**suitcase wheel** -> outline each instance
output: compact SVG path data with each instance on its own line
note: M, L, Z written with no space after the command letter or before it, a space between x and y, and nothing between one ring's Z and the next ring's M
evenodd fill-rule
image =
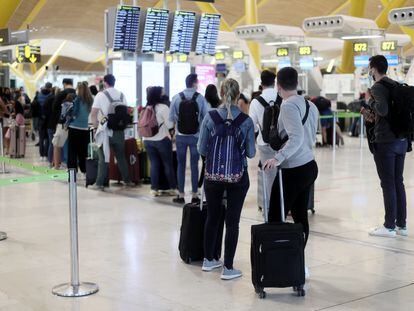
M265 293L264 288L256 287L255 286L255 291L258 295L260 299L265 299L266 297L266 291Z
M293 291L296 292L297 296L300 297L304 297L306 294L306 292L303 286L303 285L299 286L295 286L293 287Z
M315 209L311 209L312 214L315 214Z

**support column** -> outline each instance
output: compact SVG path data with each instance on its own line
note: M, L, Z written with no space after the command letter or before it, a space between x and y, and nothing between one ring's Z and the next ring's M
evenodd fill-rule
M353 73L355 69L354 62L353 41L345 41L344 43L342 55L342 60L340 68L338 68L338 73ZM354 17L358 17L362 18L364 15L366 0L350 0L350 4L349 15Z
M379 28L385 29L389 28L390 24L389 20L388 19L389 12L393 9L401 7L408 1L406 0L394 0L390 2L386 2L382 1L384 6L384 8L380 14L375 20L375 21Z
M253 25L258 23L258 10L257 1L255 0L245 0L245 7L246 25ZM261 69L261 56L260 47L259 43L252 41L247 41L247 45L249 49L250 54L253 59L257 69L260 73Z

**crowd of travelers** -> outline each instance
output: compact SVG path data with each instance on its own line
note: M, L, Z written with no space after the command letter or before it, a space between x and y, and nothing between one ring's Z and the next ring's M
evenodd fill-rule
M203 188L207 204L207 219L205 224L203 272L223 267L221 278L227 280L239 277L243 274L233 264L237 246L241 213L250 184L247 159L255 157L257 151L266 181L265 197L269 198L269 222L282 222L279 184L276 177L280 169L283 173L284 203L286 215L290 214L294 222L302 225L306 245L309 235L308 209L311 189L318 175L318 167L314 153L319 116L331 113L330 103L320 96L310 101L298 93L298 73L294 68L286 67L275 73L265 69L261 74L261 90L252 94L250 99L240 92L239 83L233 79L225 80L218 91L216 85L209 85L203 95L198 92L198 76L191 73L186 79L186 88L173 96L171 102L162 87L156 86L147 89L147 100L141 111L137 126L150 162L151 196L156 197L167 194L173 197L173 203L184 205L186 201L186 182L187 158L189 158L192 203L200 203L199 189ZM118 128L112 124L111 115L117 114L120 106L128 106L124 94L115 88L116 78L110 73L103 78L104 89L99 90L83 81L74 88L72 79L64 79L62 90L47 82L31 101L23 90L0 89L0 118L12 117L19 123L25 123L24 117L30 112L33 130L39 138L38 145L40 158L58 170L64 160L69 168L76 168L82 173L87 174L85 162L88 155L90 124L96 129L96 139L101 138L98 151L98 171L95 189L105 191L108 172L108 149L113 151L125 186L134 186L129 175L124 146L125 135L122 127ZM398 84L386 76L388 65L384 56L375 56L370 59L369 74L375 82L364 100L362 111L367 129L371 129L369 138L384 196L385 223L369 233L373 235L385 237L406 236L406 200L403 176L405 153L410 150L410 140L406 133L396 132L390 119L393 88ZM220 221L223 205L225 199L225 230L224 263L216 256L217 238L220 234ZM168 183L167 189L161 187L161 172ZM325 131L337 125L326 122L322 124ZM199 169L201 160L202 166L201 175ZM325 132L325 141L329 135Z

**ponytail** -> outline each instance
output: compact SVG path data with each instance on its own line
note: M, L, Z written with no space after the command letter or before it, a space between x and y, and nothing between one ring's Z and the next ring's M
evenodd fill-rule
M229 78L231 79L226 79L223 83L221 87L221 94L224 99L225 108L227 109L227 119L233 119L231 111L231 106L233 105L237 105L237 100L240 94L238 82L236 80Z

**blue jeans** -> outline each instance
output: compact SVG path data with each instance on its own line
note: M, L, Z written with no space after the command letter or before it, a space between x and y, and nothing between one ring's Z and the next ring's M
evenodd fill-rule
M151 189L157 191L159 190L159 181L161 165L165 171L165 176L167 177L170 189L177 189L177 184L175 174L173 167L173 159L172 144L171 140L167 136L163 140L159 141L145 141L144 144L150 160L151 166L150 176L151 178Z
M178 166L177 170L178 184L178 189L180 193L184 193L186 168L187 150L189 147L190 151L190 162L191 170L192 190L193 194L198 192L198 177L199 171L198 167L199 155L197 147L198 138L194 136L190 136L176 135L177 158Z
M405 157L407 149L407 140L397 140L391 143L376 143L374 147L374 158L376 165L378 174L381 181L381 185L383 193L385 212L385 221L384 226L390 229L394 229L396 225L399 227L406 227L406 217L407 213L406 208L406 195L403 177Z

